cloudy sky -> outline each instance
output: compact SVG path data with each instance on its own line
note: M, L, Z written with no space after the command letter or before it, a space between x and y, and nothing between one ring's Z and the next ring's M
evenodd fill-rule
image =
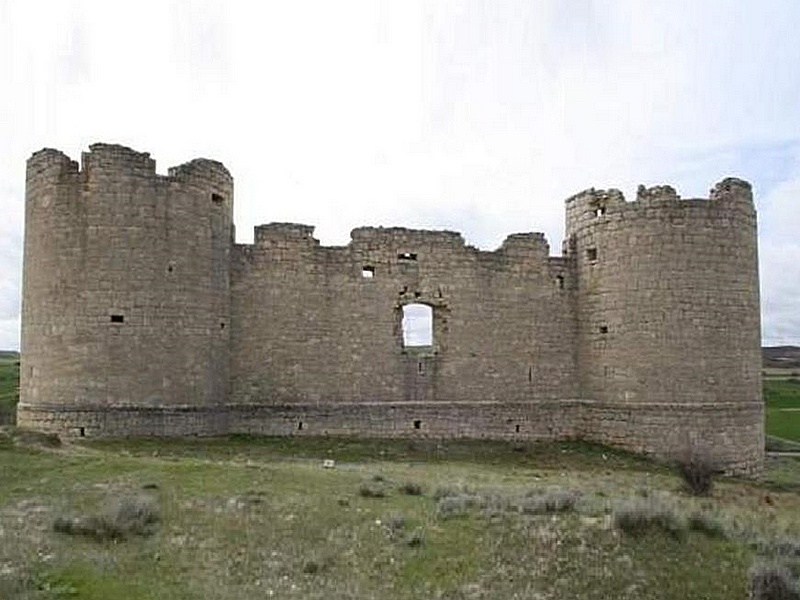
M236 177L235 218L239 241L251 241L253 225L277 220L313 224L323 244L347 244L350 229L364 224L459 229L471 244L493 250L512 231L545 231L554 254L561 252L564 198L587 187L620 187L631 199L638 184L672 183L684 197L703 197L714 182L732 174L753 182L759 211L764 344L800 343L800 35L800 1L750 1L436 0L148 2L0 0L0 348L18 348L25 159L38 148L58 147L76 159L95 141L117 142L154 155L159 172L198 156L222 160Z

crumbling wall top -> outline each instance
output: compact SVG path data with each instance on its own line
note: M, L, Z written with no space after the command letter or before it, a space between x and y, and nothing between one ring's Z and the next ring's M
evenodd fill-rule
M180 180L199 176L205 178L211 176L216 177L220 177L230 182L234 179L224 164L218 161L204 158L197 158L183 164L168 169L168 175L170 179L175 179Z
M271 245L283 243L300 243L304 245L309 245L318 246L320 241L313 237L315 227L308 225L295 223L270 223L261 225L254 227L254 241L255 245Z
M156 163L147 152L138 152L128 147L116 144L97 143L90 145L90 151L82 153L82 171L90 174L93 169L108 170L115 170L121 172L137 172L141 174L150 174L155 175Z
M351 241L353 245L383 244L390 245L401 243L413 243L431 245L440 245L461 247L465 246L465 241L461 233L445 230L425 230L400 227L359 227L351 231Z
M752 188L751 184L744 180L733 177L728 177L719 182L710 190L709 197L711 201L719 201L735 199L751 202L753 201Z
M33 153L27 162L28 176L39 174L43 171L55 168L59 174L64 172L73 173L78 173L79 167L78 163L61 151L56 149L49 148L45 148Z

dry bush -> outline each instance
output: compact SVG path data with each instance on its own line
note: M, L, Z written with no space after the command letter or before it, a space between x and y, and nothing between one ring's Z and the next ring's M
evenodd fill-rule
M407 495L415 496L419 496L423 495L423 489L421 485L414 482L405 482L400 488L403 493Z
M360 485L358 493L361 497L368 498L384 498L387 494L384 486L379 483L365 482Z
M436 517L443 519L457 517L465 515L470 509L478 507L482 505L482 500L480 496L471 494L462 493L454 495L442 496L437 503L436 510Z
M718 462L712 458L705 452L693 452L687 457L678 461L677 465L678 471L684 483L687 492L694 496L706 496L710 495L713 488L714 479L723 472Z
M151 535L157 527L160 520L160 515L157 507L151 498L139 495L124 495L110 499L103 510L96 514L62 517L57 517L52 527L56 532L72 535L77 535L89 537L98 541L121 540L134 535L143 536Z
M778 564L759 564L752 569L750 575L750 600L800 600L800 589L797 581L790 571L785 566Z
M614 508L613 519L615 526L629 535L640 536L654 532L663 532L677 539L683 537L687 529L687 523L674 509L654 501L633 501L620 504Z
M551 490L543 493L539 493L528 495L520 502L519 509L521 513L531 515L561 513L574 511L581 496L580 492L569 490Z
M432 495L433 499L437 501L443 498L457 496L464 494L474 496L478 494L475 489L464 484L450 484L448 485L441 485L436 487Z
M705 534L707 537L719 539L729 539L729 532L725 522L717 516L706 512L697 512L690 515L687 520L687 526L689 530Z

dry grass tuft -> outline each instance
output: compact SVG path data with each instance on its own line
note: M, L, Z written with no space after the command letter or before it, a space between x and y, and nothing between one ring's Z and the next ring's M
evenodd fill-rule
M616 527L627 534L635 536L642 536L648 533L659 532L665 533L676 539L682 538L687 530L687 522L672 508L656 501L644 500L636 500L622 503L616 506L613 511L613 521Z
M116 541L123 540L132 536L148 536L153 534L160 521L160 515L157 507L151 498L138 495L123 495L111 499L102 511L97 514L62 517L57 517L53 524L54 531L69 535L85 536L100 541Z

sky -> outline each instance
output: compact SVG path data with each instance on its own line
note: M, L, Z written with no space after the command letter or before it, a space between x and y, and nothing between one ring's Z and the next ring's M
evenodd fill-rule
M55 147L76 159L94 142L119 143L153 155L159 172L199 156L223 161L235 177L235 220L239 242L252 242L252 226L278 220L316 225L316 236L325 245L347 244L351 229L365 224L459 230L471 245L494 250L510 232L545 231L553 254L561 254L565 198L588 187L621 189L632 200L638 185L671 184L685 197L706 197L712 184L730 175L752 182L758 208L763 344L800 344L800 35L800 2L716 0L627 1L623 0L400 0L255 2L85 1L0 0L0 348L19 348L25 160L40 147Z

